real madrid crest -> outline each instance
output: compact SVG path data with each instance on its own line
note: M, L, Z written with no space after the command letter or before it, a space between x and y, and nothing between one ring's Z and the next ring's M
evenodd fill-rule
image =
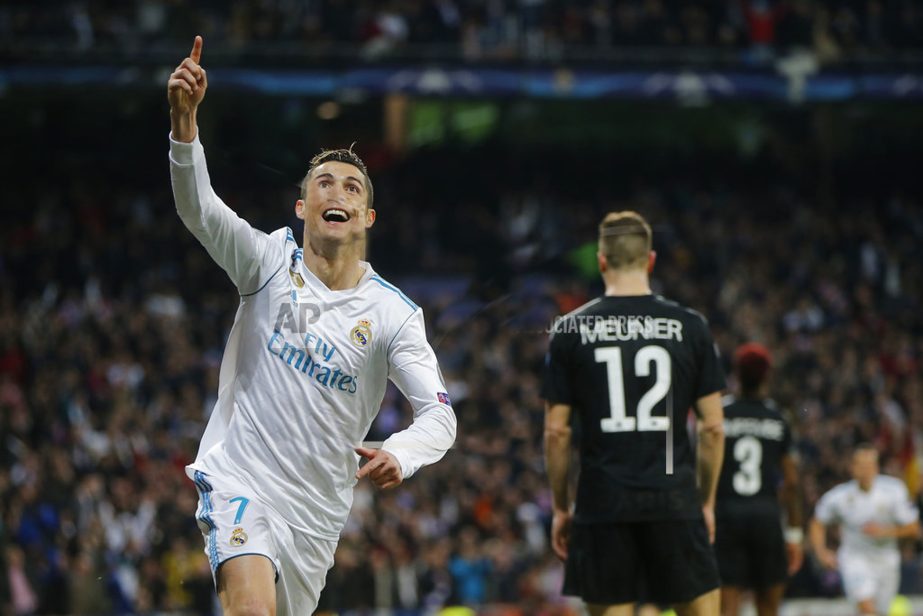
M371 322L366 319L361 319L355 327L350 331L350 341L356 346L361 348L366 346L372 341Z
M305 284L304 280L300 273L290 270L289 272L291 280L295 286L299 288L303 288Z
M292 253L291 263L289 273L292 282L296 287L301 288L305 287L305 282L301 274L296 269L298 266L299 261L303 260L302 250L296 248Z
M248 536L243 528L237 527L239 528L234 529L230 537L229 542L231 546L238 547L242 546L248 541Z

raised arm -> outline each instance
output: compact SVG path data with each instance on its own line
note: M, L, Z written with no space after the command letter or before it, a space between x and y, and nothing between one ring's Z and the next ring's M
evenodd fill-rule
M206 71L199 65L203 42L201 37L197 36L189 57L185 58L168 79L168 97L171 120L170 155L172 185L177 211L184 224L203 245L214 260L224 269L243 296L257 291L273 272L265 272L262 266L270 247L269 237L240 218L217 196L211 186L203 148L199 140L196 121L197 110L204 97L207 86Z
M200 65L203 40L201 36L196 36L192 50L189 56L182 61L171 75L168 81L168 100L170 105L171 125L172 136L177 141L185 143L192 143L197 134L196 121L197 108L204 98L207 87L207 77L206 72Z

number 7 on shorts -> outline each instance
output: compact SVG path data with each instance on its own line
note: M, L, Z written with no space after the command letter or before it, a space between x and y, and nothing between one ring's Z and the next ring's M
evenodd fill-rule
M239 496L229 500L230 503L240 502L234 521L234 525L239 524L244 514L246 508L249 503L249 499L243 496Z

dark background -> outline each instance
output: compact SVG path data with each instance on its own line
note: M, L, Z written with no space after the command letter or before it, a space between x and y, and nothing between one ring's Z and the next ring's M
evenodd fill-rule
M601 292L593 253L596 224L608 210L638 209L655 229L656 290L706 313L725 359L742 341L763 341L775 354L773 395L791 416L802 463L806 512L824 490L847 477L849 453L857 441L872 440L884 451L883 467L918 493L921 408L923 188L920 181L923 80L923 10L917 2L476 2L136 2L5 3L0 9L0 431L0 614L211 613L213 590L194 517L195 491L181 470L193 455L216 393L217 369L236 306L234 287L175 216L168 180L166 78L201 32L210 88L198 115L214 187L229 205L260 230L297 225L291 210L309 158L322 147L355 146L370 168L378 213L368 257L378 271L422 305L460 423L457 449L394 492L378 493L361 486L322 600L323 609L359 613L378 607L409 615L458 604L495 614L576 613L560 596L561 568L547 546L550 505L541 452L543 409L537 381L551 320ZM794 596L837 596L839 581L809 559L788 590ZM391 390L368 439L379 440L410 421L407 404ZM905 547L903 591L921 592L920 551ZM786 61L805 67L806 89L793 92Z

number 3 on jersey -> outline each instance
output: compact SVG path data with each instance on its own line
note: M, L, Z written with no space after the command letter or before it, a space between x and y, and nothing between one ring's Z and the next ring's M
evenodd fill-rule
M655 406L667 396L671 386L671 358L667 350L660 346L650 345L639 349L634 358L634 374L638 377L647 377L651 375L652 363L656 371L656 379L654 384L638 401L636 417L627 416L624 388L624 378L622 362L622 349L618 347L597 348L594 352L596 362L606 364L609 398L610 416L601 420L601 432L668 431L671 425L670 408L667 416L651 416Z
M734 459L739 463L739 470L733 475L733 489L742 496L751 496L760 491L762 479L761 472L761 464L763 451L761 442L753 436L744 436L735 443L733 450Z

